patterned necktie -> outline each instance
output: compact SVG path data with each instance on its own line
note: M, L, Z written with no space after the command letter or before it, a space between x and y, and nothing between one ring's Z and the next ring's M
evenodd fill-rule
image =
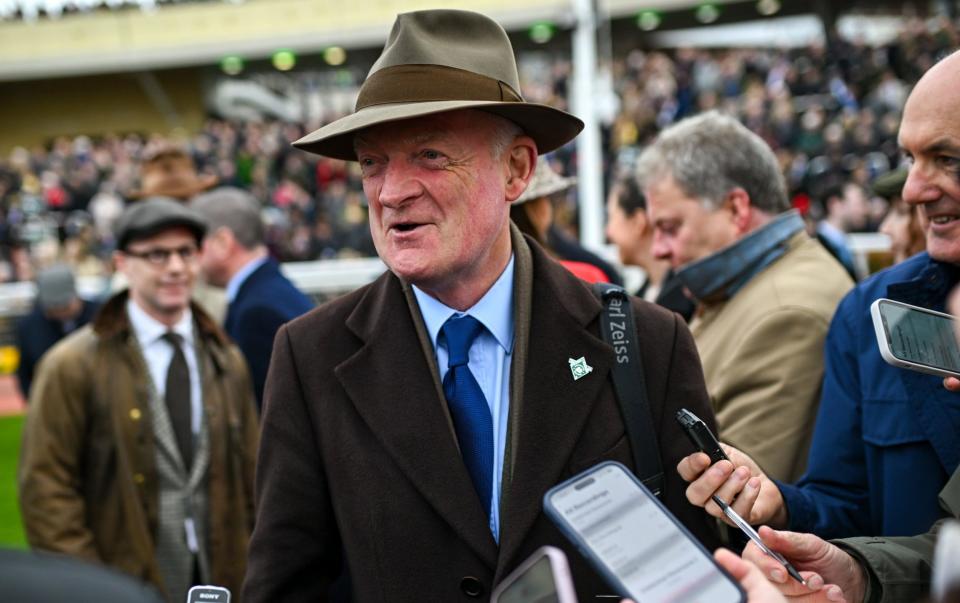
M170 419L184 465L187 470L191 468L192 460L193 436L191 426L191 386L189 370L182 347L182 339L180 335L172 332L167 332L162 337L173 347L173 355L167 373L165 392L165 401Z
M492 489L493 457L493 429L490 408L478 383L468 367L470 345L485 327L472 316L465 315L458 317L452 317L445 322L441 330L446 337L448 356L448 370L443 381L443 388L452 417L462 456L484 509L489 518Z

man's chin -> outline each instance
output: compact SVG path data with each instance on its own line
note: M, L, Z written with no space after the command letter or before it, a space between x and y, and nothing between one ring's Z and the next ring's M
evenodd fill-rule
M937 261L958 265L960 265L960 241L953 241L949 242L943 241L936 240L932 241L928 241L928 246L927 251L931 258Z

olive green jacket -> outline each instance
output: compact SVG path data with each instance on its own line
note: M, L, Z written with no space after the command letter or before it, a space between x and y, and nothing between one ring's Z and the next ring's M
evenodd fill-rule
M163 588L153 548L158 527L158 484L149 400L151 382L126 313L127 294L116 294L102 308L95 321L57 344L41 361L33 387L24 430L18 476L21 511L28 541L32 548L58 552L108 565ZM208 477L208 549L212 580L238 594L245 572L247 545L253 522L253 477L258 431L251 379L240 352L204 312L194 305L192 310L197 332L197 357L202 378L202 398L210 445Z
M931 568L938 531L947 518L937 522L928 533L911 537L892 537L884 538L868 537L843 539L832 542L859 559L868 570L869 582L864 600L868 603L914 603L923 599L930 590ZM960 518L960 469L957 469L941 492L939 498L941 506L953 519Z

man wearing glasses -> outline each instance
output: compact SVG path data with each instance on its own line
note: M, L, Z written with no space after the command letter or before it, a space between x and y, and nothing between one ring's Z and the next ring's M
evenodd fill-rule
M60 342L42 360L32 388L19 468L20 504L28 541L33 548L64 553L113 566L154 585L171 601L183 601L192 584L218 584L237 592L244 576L247 541L252 527L253 461L257 443L256 413L249 373L240 353L210 317L189 300L198 269L198 249L206 228L204 220L181 204L167 198L153 198L133 204L117 221L115 263L130 285L107 301L92 323Z

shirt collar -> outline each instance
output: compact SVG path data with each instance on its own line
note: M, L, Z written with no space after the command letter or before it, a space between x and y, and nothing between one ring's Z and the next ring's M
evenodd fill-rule
M131 326L141 346L145 347L155 342L170 330L180 335L187 344L193 345L192 312L188 307L180 319L171 329L145 312L131 297L127 302L127 312Z
M244 265L229 281L225 290L226 299L228 303L232 302L235 298L241 286L250 275L261 266L267 262L269 258L264 256L253 260Z
M508 265L494 284L475 305L463 312L458 312L427 294L414 285L412 287L433 346L436 350L440 330L447 319L454 315L467 314L479 320L508 354L512 352L514 328L513 319L513 290L514 258L512 254Z

